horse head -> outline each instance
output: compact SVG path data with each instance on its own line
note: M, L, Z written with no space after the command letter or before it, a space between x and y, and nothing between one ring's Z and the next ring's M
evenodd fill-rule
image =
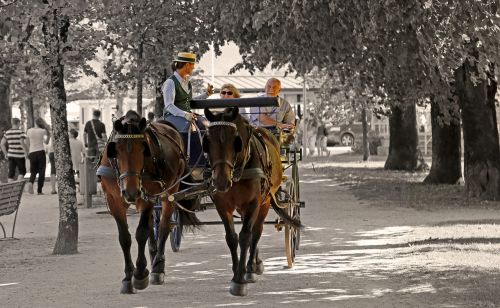
M146 119L141 117L136 111L129 110L124 117L115 121L113 126L115 133L114 140L108 144L107 151L108 158L116 160L114 166L119 175L119 184L121 193L127 203L131 204L136 202L142 195L142 174L145 162L145 158L151 156L150 150L145 136L145 132L147 125Z
M203 142L203 151L207 153L212 169L212 182L215 188L221 192L227 192L232 185L233 173L238 153L242 152L243 144L241 136L241 123L243 123L242 117L239 116L238 107L226 108L223 112L213 113L207 108L205 108L205 115L210 122L207 133L204 137Z

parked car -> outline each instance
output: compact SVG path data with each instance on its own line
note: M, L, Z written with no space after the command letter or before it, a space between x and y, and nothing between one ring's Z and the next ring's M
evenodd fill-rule
M342 146L359 147L362 141L363 135L362 122L355 121L350 123L345 123L339 126L327 126L328 133L327 142L328 146L340 145ZM381 140L377 133L373 130L368 130L368 137L370 145L370 151L372 154L376 153L376 147L380 146Z
M339 126L327 126L328 133L327 144L330 146L338 145L345 146L353 146L357 140L362 140L362 122L353 122L351 123L346 123Z

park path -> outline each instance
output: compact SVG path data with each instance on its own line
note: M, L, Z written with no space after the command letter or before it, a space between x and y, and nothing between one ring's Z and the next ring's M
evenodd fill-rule
M57 256L51 255L57 233L58 217L57 196L47 195L42 196L24 195L19 213L16 240L0 241L0 307L219 307L238 306L277 307L282 306L307 307L494 307L500 305L495 282L499 280L498 231L494 222L500 221L500 211L489 209L448 209L436 211L420 211L409 208L375 206L364 200L355 199L351 188L334 181L307 163L301 169L301 192L307 204L302 211L302 219L305 226L296 265L293 269L287 269L284 254L284 233L276 231L272 225L266 225L260 247L265 263L266 271L257 283L249 286L249 295L243 299L230 296L227 290L230 277L230 259L221 224L205 226L195 234L187 234L183 239L181 251L176 254L167 249L167 273L165 286L154 286L130 296L118 294L123 271L123 261L117 238L116 225L103 206L89 209L79 208L80 235L78 255ZM485 244L488 248L466 258L455 253L465 248L452 249L418 244L431 238L449 240L461 225L477 233L477 237L487 238ZM203 221L218 220L214 210L199 213ZM131 228L135 229L139 215L129 215Z

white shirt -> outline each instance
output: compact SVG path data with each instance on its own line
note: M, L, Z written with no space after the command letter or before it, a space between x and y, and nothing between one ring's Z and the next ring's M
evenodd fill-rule
M183 116L187 113L174 105L175 97L175 84L172 79L168 78L162 86L162 90L164 101L164 112L168 112L175 116L185 117ZM189 78L186 77L185 79L180 76L176 70L173 75L177 78L185 92L189 94L190 93L189 88ZM204 99L208 97L208 93L205 93L194 98L198 99Z
M34 127L27 130L27 137L29 141L29 153L31 153L39 151L43 151L45 150L44 145L44 136L46 136L48 132L44 129L36 127Z
M278 96L278 100L279 106L261 107L250 107L250 115L251 123L256 126L263 126L259 119L260 114L265 114L280 123L290 124L295 125L295 115L293 109L290 104L284 99ZM259 94L259 96L267 97L267 94Z

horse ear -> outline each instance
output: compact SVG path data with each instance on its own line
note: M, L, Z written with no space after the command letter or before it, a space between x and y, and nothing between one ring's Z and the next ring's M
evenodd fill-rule
M211 122L216 121L214 114L211 112L209 108L205 108L204 111L204 113L208 121L209 120Z
M234 147L235 153L238 153L242 151L242 140L240 136L236 136L235 139L234 143Z
M209 151L209 147L210 141L209 143L208 135L204 135L202 143L202 146L203 152L208 153Z
M146 143L148 142L143 142L144 150L144 154L146 157L150 157L151 156L151 152L148 144Z
M113 126L116 132L117 130L118 132L122 130L123 126L122 121L119 119L115 121Z
M143 132L147 125L147 120L144 118L143 117L140 121L139 126L140 131Z
M117 157L116 144L115 142L109 142L106 149L106 153L108 158L115 158Z
M239 108L237 107L233 107L232 109L231 107L230 114L230 121L233 121L238 116L239 112Z

